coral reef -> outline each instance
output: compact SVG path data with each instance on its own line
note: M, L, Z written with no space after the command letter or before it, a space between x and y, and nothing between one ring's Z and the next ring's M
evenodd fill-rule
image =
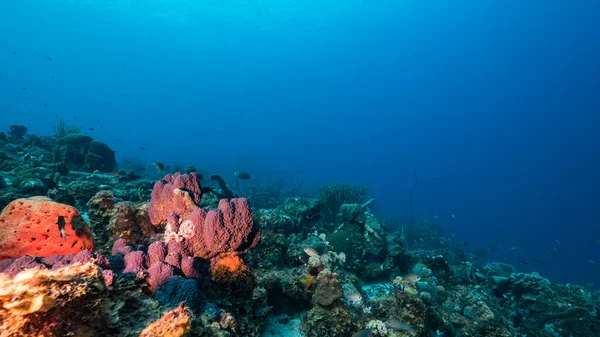
M279 335L331 337L362 336L415 337L594 336L598 334L600 296L589 286L553 283L538 272L523 273L511 264L492 261L485 250L474 249L468 254L444 236L441 228L423 221L393 230L368 209L375 199L366 200L369 189L343 184L323 186L318 197L298 197L299 180L290 193L281 193L282 182L255 181L234 193L221 176L213 175L206 179L191 166L186 173L168 174L158 181L139 163L126 163L127 170L116 170L113 151L103 143L80 133L81 128L63 125L56 127L56 139L26 134L26 129L14 127L8 135L0 132L0 207L4 207L0 220L0 336L163 336L250 337Z

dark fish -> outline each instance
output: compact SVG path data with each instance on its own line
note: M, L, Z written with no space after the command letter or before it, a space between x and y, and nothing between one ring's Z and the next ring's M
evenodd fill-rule
M140 146L139 149L141 150L145 150L145 147Z
M251 177L248 173L239 171L238 171L234 173L236 177L240 179L247 180L251 179Z
M466 241L462 241L463 245L465 246L469 246L468 242L465 240Z
M27 90L29 88L25 87L22 87L22 90Z
M16 51L15 53L13 50L13 54L15 55L18 55Z
M68 235L65 232L65 220L64 216L58 216L58 218L57 223L61 238L66 239Z
M48 56L46 56L49 61L53 61L52 57Z
M48 105L46 103L42 105L45 107Z
M353 334L352 337L365 337L369 336L370 332L374 330L374 328L369 328L367 329L361 330Z
M94 131L94 128L89 128L90 131Z
M542 260L538 259L533 259L532 261L535 263L542 265L546 265L546 262Z
M164 168L164 164L160 162L154 162L155 167L156 167L159 172L163 172Z

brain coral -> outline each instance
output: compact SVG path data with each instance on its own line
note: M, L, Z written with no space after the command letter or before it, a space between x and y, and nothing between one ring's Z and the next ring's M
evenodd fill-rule
M45 257L57 254L75 254L82 250L94 251L94 240L89 229L82 218L79 211L73 207L68 205L57 203L46 197L32 197L25 199L17 199L7 205L0 215L0 260L16 258L24 255L39 256ZM62 223L64 219L64 233L66 237L62 238L58 222Z

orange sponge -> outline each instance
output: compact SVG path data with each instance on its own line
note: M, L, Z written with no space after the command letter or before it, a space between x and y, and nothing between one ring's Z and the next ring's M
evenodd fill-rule
M94 240L89 229L77 209L68 205L57 203L46 197L32 197L24 199L17 199L7 205L0 215L0 261L20 257L24 255L39 256L44 257L59 254L75 254L82 250L94 251Z

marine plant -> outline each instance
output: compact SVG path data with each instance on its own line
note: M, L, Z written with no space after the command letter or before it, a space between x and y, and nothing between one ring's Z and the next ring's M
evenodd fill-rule
M348 183L344 182L345 183L331 184L324 185L319 192L320 208L321 218L328 223L337 223L337 215L340 209L343 204L361 204L365 202L370 191L369 186L353 186Z
M71 126L67 126L65 123L64 119L61 117L57 123L54 127L54 136L57 140L58 139L62 138L70 134L76 134L80 133L81 129L81 126L75 125Z

